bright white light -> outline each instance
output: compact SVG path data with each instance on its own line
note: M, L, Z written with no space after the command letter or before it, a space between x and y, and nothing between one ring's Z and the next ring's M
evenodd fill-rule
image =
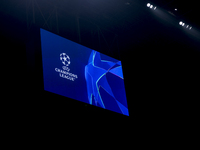
M148 2L147 7L150 7L151 4L149 3Z
M188 28L190 26L188 25L185 27Z
M177 11L177 9L175 7L175 11Z
M150 5L150 8L153 8L153 5Z
M181 21L180 20L179 25L182 25L184 23Z
M186 23L182 23L182 26L186 25L184 24Z
M154 7L154 11L156 8L158 7Z

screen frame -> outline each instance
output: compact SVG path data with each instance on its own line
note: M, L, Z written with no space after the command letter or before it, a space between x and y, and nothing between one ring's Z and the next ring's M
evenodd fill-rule
M42 54L41 43L40 29L43 29L43 28L34 27L30 30L27 49L27 54L28 70L34 74L34 83L37 87L36 93L38 93L43 100L41 101L43 102L39 101L36 103L42 103L42 105L49 103L50 106L54 101L54 100L50 102L46 100L44 100L48 97L58 97L60 100L56 103L60 103L55 105L58 107L62 107L64 109L63 107L69 105L70 105L76 110L78 115L83 109L86 113L87 112L98 114L97 116L105 116L106 118L109 116L114 118L118 118L120 117L125 118L129 118L130 116L130 112L128 99L127 97L127 102L129 114L129 116L114 112L110 110L100 108L93 105L87 104L83 102L60 95L47 91L44 90L43 68ZM72 41L78 44L77 41ZM99 52L105 55L108 55L101 52ZM68 39L67 38L62 36L61 37ZM125 89L126 87L125 83L124 81ZM82 44L81 44L79 45L86 46ZM49 32L53 33L52 31L49 31ZM86 115L90 116L88 113ZM48 31L45 28L44 30ZM58 35L59 36L58 34L54 33L54 34ZM81 110L79 112L78 108L79 109Z

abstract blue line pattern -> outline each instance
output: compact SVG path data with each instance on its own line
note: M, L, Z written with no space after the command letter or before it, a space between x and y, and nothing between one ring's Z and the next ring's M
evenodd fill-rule
M121 61L116 60L115 62L113 58L112 61L108 60L101 60L101 56L99 52L93 50L90 55L88 62L88 63L85 67L85 77L87 84L88 99L89 103L90 104L106 109L120 113L128 116L129 115L128 110L126 97L124 85L124 80L123 76L122 69Z

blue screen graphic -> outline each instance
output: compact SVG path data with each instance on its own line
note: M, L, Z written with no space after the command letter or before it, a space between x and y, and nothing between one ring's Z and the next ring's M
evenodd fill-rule
M42 58L43 66L43 70L44 90L54 93L77 100L82 102L100 107L109 110L122 114L129 116L126 96L124 84L124 80L121 61L120 61L91 49L76 43L52 33L43 29L40 29L41 39Z

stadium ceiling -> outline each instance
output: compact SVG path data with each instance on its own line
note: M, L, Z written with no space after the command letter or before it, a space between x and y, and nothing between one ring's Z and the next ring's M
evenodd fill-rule
M11 0L2 0L0 3L0 12L14 16L23 21L27 21L27 12L34 11L35 14L31 14L32 16L35 15L34 17L37 18L37 15L42 15L42 17L48 19L48 12L49 14L53 11L54 7L57 9L59 16L63 16L71 14L76 14L85 19L88 19L95 23L99 25L103 25L113 30L119 31L123 29L123 27L127 28L132 25L136 23L141 23L142 19L140 16L142 14L148 17L148 13L145 6L149 2L166 11L170 14L177 18L181 18L184 21L190 24L199 28L200 24L198 20L198 14L200 14L200 9L198 9L198 3L193 1L168 0L94 0L96 1L90 0L72 0L74 1L68 0L63 1L51 0L19 0L15 1ZM34 4L35 6L31 5Z
M61 1L55 0L19 0L15 1L11 0L2 0L0 3L0 14L8 17L4 17L4 20L8 20L11 15L18 23L23 24L23 28L30 29L34 25L46 29L71 40L95 49L96 42L100 42L104 41L105 45L107 45L109 50L111 49L116 49L117 43L122 42L118 45L123 45L123 49L129 48L133 45L133 41L141 43L141 41L151 43L161 39L161 35L166 41L173 39L182 42L182 37L191 37L198 43L200 39L200 24L198 21L197 17L199 13L198 5L194 3L175 0L94 0L65 0ZM148 2L157 7L156 10L152 10L147 7ZM179 25L181 21L185 24L185 28ZM14 23L8 27L5 25L8 31ZM179 32L179 28L181 33L187 33L182 36ZM191 26L193 30L188 30ZM24 35L23 40L27 38ZM178 34L181 37L177 37ZM116 47L113 47L114 44ZM94 42L90 41L94 40Z

